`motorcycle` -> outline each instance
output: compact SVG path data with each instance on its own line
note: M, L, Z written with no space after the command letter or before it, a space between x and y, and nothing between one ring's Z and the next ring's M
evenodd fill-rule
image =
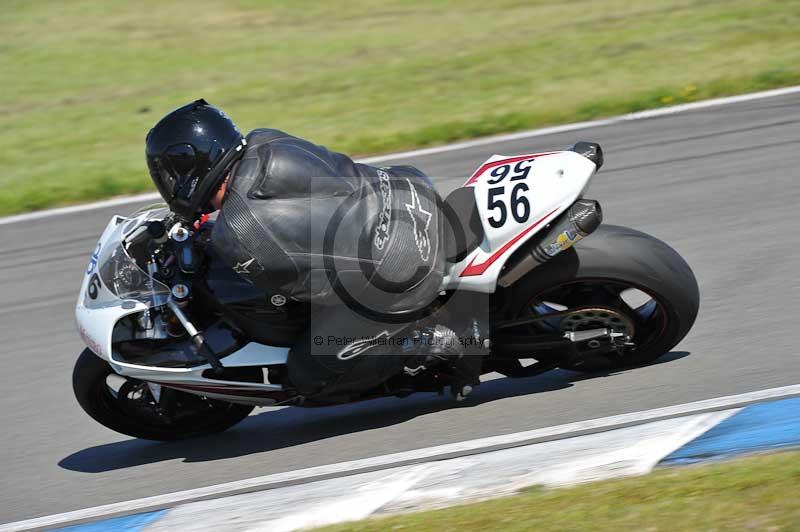
M436 304L458 293L487 294L490 317L489 330L474 332L481 351L481 371L521 379L559 368L582 372L607 371L650 364L673 348L691 329L699 308L697 280L683 258L667 244L636 229L602 224L602 211L598 202L583 197L591 179L603 163L603 150L595 143L581 142L564 151L491 157L441 203L447 227L443 245L448 264ZM216 256L207 238L214 220L185 224L172 217L167 208L154 206L127 217L113 216L91 255L76 306L77 329L87 348L79 356L73 372L73 390L80 405L95 420L114 431L143 439L174 440L222 432L244 419L257 406L317 406L295 392L285 370L291 344L305 328L307 312L294 311L295 303L280 295L267 297ZM446 364L410 368L373 390L345 397L342 402L423 392L441 392L453 384L455 376Z

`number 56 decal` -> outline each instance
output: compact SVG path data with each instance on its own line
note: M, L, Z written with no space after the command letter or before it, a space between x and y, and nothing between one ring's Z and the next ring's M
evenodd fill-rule
M486 180L489 185L496 185L489 188L487 192L487 208L490 212L490 216L486 219L493 228L499 228L506 224L509 212L515 221L520 224L528 221L531 211L530 203L525 195L530 189L525 181L513 184L514 181L524 180L529 174L532 161L520 161L513 165L509 164L498 166L489 174L495 179ZM506 184L499 184L507 179Z
M103 286L97 273L94 273L90 278L87 288L87 294L92 300L97 299L100 288Z

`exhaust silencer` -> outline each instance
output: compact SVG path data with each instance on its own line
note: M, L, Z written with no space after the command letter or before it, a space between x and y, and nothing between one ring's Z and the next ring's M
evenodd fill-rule
M510 286L538 265L545 263L559 253L568 249L582 239L595 231L602 221L602 210L597 200L579 199L555 220L551 222L542 234L537 243L528 246L512 264L507 265L507 269L501 274L498 284L503 287Z

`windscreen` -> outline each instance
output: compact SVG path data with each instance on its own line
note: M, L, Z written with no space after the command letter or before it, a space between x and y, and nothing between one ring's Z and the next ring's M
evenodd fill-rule
M84 299L84 307L93 308L119 303L119 300L134 300L152 307L166 304L170 294L170 288L154 279L145 269L151 258L144 256L132 258L125 247L124 237L130 234L143 224L154 217L152 211L118 224L114 231L99 245L96 254L96 266L91 267L87 274L91 275Z

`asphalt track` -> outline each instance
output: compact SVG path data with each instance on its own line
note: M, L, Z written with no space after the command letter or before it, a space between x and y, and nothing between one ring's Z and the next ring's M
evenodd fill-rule
M658 365L591 378L561 371L525 380L500 379L483 384L469 404L456 404L446 397L426 395L321 409L258 410L237 428L222 435L189 442L165 444L134 440L108 431L87 417L72 398L70 376L75 356L83 348L74 330L73 305L89 252L111 213L132 211L136 205L89 211L0 226L0 337L2 369L0 523L257 476L366 457L786 385L800 383L798 314L800 249L800 93L545 136L486 145L389 161L415 164L433 176L458 176L436 179L444 193L451 189L492 153L514 154L557 149L580 139L600 142L606 151L606 165L594 179L590 195L602 201L606 222L633 226L670 242L695 269L703 296L699 320L687 338Z

